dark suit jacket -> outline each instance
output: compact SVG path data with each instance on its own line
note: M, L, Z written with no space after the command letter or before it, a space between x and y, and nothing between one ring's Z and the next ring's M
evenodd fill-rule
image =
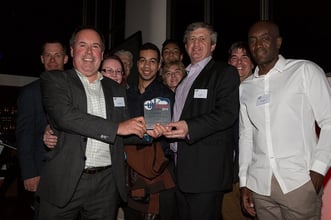
M41 171L44 158L44 155L46 151L43 142L43 136L44 130L47 124L46 117L43 107L41 98L40 85L40 80L37 80L25 86L21 90L20 95L17 101L16 133L16 145L17 143L18 156L21 174L23 180L37 176L40 176Z
M178 142L177 180L178 186L182 191L194 193L204 192L221 191L231 189L232 185L233 171L233 155L234 139L233 128L236 120L239 114L239 86L240 82L238 74L235 68L225 63L217 63L212 59L201 72L192 85L187 97L180 119L187 122L189 130L188 139ZM194 98L195 89L207 89L207 98Z
M110 148L112 164L112 171L115 178L116 186L122 199L126 200L124 168L124 151L123 138L116 135L119 122L128 119L126 96L125 88L114 81L107 78L106 77L101 81L106 102L107 120L87 113L87 102L84 88L75 70L46 72L41 75L41 86L44 106L49 117L50 124L55 131L58 137L58 142L54 150L47 153L47 159L42 173L38 192L42 198L58 206L65 206L70 200L74 192L85 165L85 156L87 136L108 143ZM125 107L114 106L113 97L123 97L125 101Z

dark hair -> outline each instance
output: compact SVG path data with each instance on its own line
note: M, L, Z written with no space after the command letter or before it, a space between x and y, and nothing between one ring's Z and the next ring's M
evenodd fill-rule
M101 70L101 67L104 61L109 60L115 60L119 62L122 70L122 82L119 84L123 85L127 85L127 81L125 73L124 65L120 58L119 57L119 56L113 54L105 56L100 67Z
M42 45L41 50L41 55L43 55L45 51L46 44L56 43L61 45L64 56L65 55L67 54L67 50L65 44L61 41L57 39L47 39L47 41L46 39Z
M101 48L104 52L105 48L105 39L102 33L97 29L93 26L85 25L81 26L80 26L75 29L71 36L69 43L70 47L73 47L74 43L75 45L75 40L76 36L80 31L85 30L92 30L96 32L97 32L101 39Z
M124 70L124 65L120 58L116 55L109 55L105 57L104 58L102 62L106 61L107 60L115 60L119 62L121 66L123 73L122 72L123 77L125 75L124 72L125 68Z
M271 27L272 33L274 36L275 37L280 37L281 35L279 27L277 23L271 20L260 20L256 22L249 28L249 30L248 34L254 26L261 24L265 24L269 25L270 29Z
M174 39L167 39L163 42L162 47L162 52L163 54L164 47L169 44L175 44L179 49L182 54L183 52L183 48L182 44L178 41Z
M139 48L139 53L144 50L153 50L157 52L158 59L157 60L159 63L160 61L160 51L158 47L155 44L148 42L144 44Z
M228 51L228 58L231 58L232 54L235 50L240 49L244 50L246 53L247 57L249 57L252 62L252 57L247 43L243 41L236 41L238 42L234 42L230 47Z

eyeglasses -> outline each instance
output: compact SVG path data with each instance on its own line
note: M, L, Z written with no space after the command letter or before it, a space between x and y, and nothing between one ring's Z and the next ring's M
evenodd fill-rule
M171 75L177 76L184 75L182 71L178 70L177 70L173 72L170 71L166 72L165 71L165 76L168 77L173 76Z
M101 72L112 75L123 75L124 72L121 70L106 69L101 69Z

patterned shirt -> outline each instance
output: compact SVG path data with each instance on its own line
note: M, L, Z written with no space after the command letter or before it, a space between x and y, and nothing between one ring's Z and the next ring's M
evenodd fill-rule
M87 77L80 73L76 70L81 81L84 87L87 99L87 113L98 116L106 119L106 108L105 99L102 86L101 81L104 77L98 72L98 78L94 82L90 83ZM92 138L87 138L86 155L86 159L85 168L91 167L95 167L106 166L111 165L110 149L109 144Z

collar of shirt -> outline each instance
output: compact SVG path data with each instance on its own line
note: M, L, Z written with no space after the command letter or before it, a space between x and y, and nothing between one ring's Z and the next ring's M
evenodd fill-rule
M145 93L151 91L152 91L156 88L157 90L160 86L160 82L157 77L145 88ZM132 86L128 89L130 89L140 94L139 85L140 84L137 84Z
M282 73L284 69L286 64L286 60L285 59L282 55L278 55L278 60L272 69L269 70L268 74L264 75L260 75L258 74L259 72L259 68L260 67L256 66L253 76L254 74L254 78L266 77L275 73Z
M81 80L83 82L88 84L90 83L87 77L80 72L76 69L75 70L77 74ZM104 77L103 76L100 72L96 73L98 74L97 80L96 80L93 82L92 83L100 82Z
M210 57L207 57L199 62L195 64L189 64L186 69L187 73L187 77L188 75L189 77L193 74L190 75L190 71L194 69L194 73L196 69L197 70L198 70L200 71L196 71L200 73L201 71L208 63L212 58L212 56L208 56Z

